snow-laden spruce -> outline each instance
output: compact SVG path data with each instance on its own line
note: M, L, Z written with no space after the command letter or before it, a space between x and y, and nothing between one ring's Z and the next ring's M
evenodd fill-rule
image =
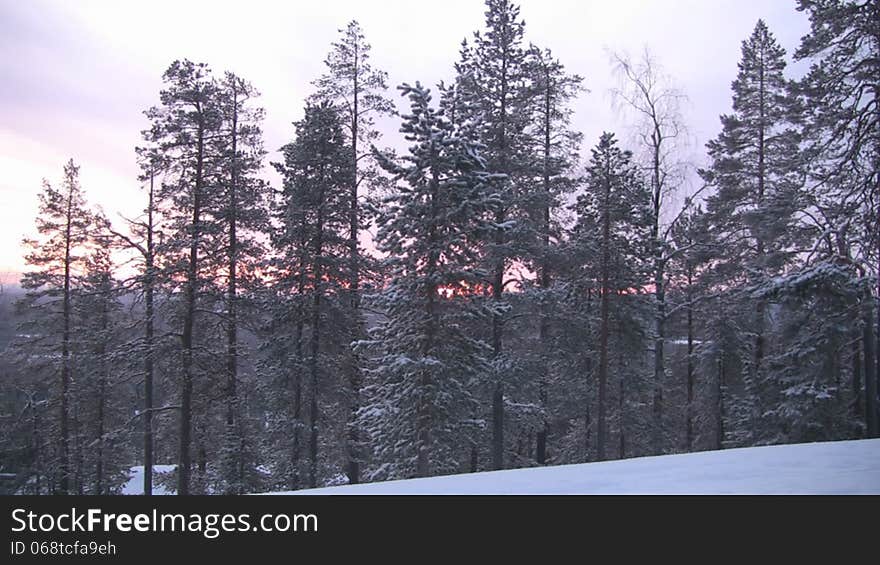
M372 300L388 317L362 346L374 357L364 392L366 401L360 412L361 423L374 449L369 474L373 478L397 478L457 471L476 440L478 396L488 370L487 349L477 322L483 315L476 298L485 274L478 270L483 235L494 228L489 218L499 201L492 188L497 178L487 172L474 139L474 122L467 121L454 126L447 115L448 104L432 107L430 91L418 83L399 87L410 103L410 114L404 115L401 131L410 143L408 154L399 159L391 155L376 153L382 167L395 177L395 187L385 201L379 217L378 246L388 256L389 282Z
M639 294L648 280L651 234L650 192L636 166L631 151L620 149L613 134L605 132L592 150L584 190L573 207L578 217L571 238L575 267L569 274L573 285L599 294L598 321L594 309L588 304L584 309L585 323L598 327L598 345L594 345L598 359L597 438L596 456L602 461L608 454L608 377L615 377L618 393L617 419L620 457L626 453L625 411L628 388L638 381L638 351L643 348L644 321L640 319ZM627 358L613 359L615 351L627 351Z
M305 445L301 438L305 420L303 413L308 403L308 485L315 486L324 471L320 468L319 451L324 448L319 435L323 402L320 396L322 385L340 373L341 356L330 354L345 349L351 315L343 288L351 267L347 256L349 234L351 149L345 139L340 117L330 103L307 104L304 118L296 124L296 141L283 146L284 162L275 165L283 179L283 188L276 203L276 217L282 226L272 241L279 254L276 263L280 291L278 304L272 307L276 314L294 325L293 332L287 327L281 335L273 335L265 346L271 361L266 368L282 372L283 395L279 436L284 443L275 468L289 485L298 485L302 473L300 455Z

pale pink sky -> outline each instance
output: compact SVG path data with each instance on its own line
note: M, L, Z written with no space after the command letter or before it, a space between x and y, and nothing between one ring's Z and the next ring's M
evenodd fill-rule
M0 181L0 278L23 269L21 238L33 232L42 177L59 183L63 164L72 157L81 165L81 180L90 203L100 204L109 216L134 215L143 207L133 152L147 123L141 112L157 102L162 73L173 59L185 58L210 64L215 71L231 70L250 80L262 93L261 103L266 109L264 128L269 160L278 159L277 149L291 138L291 122L300 116L304 97L311 93L310 81L323 72L323 60L340 27L357 18L373 48L373 64L389 72L391 87L404 81L431 84L450 78L461 40L482 27L484 6L481 0L418 1L406 0L348 0L252 2L153 0L149 2L0 0ZM528 41L552 49L571 72L582 75L589 90L575 104L575 127L585 133L585 146L593 146L602 130L618 131L625 138L622 119L611 110L609 89L615 86L605 49L621 50L636 54L647 45L690 99L686 117L695 140L694 159L701 159L705 142L718 133L718 114L730 111L730 83L735 77L741 42L750 34L758 18L764 19L790 57L808 26L807 17L795 10L795 0L521 0ZM400 146L396 122L380 123L387 145Z

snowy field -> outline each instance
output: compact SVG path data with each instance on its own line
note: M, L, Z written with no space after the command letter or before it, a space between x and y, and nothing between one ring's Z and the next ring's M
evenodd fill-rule
M126 495L143 495L144 466L135 466L130 468L129 480L123 487L121 494ZM153 465L153 495L166 495L175 494L175 491L169 490L158 484L158 480L161 474L168 473L172 473L175 469L177 465Z
M858 494L880 494L880 439L759 447L631 459L618 461L501 471L335 487L283 493L288 494L401 494L537 494Z

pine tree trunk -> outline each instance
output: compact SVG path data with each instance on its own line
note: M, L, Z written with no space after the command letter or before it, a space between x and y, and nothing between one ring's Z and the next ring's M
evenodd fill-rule
M106 353L106 342L109 325L109 314L106 300L110 299L109 295L101 297L102 303L100 325L100 342L96 352L99 365L98 369L97 406L97 439L95 482L95 494L100 495L104 494L104 461L105 447L104 443L105 425L106 386L107 378ZM105 281L107 285L103 290L109 293L110 289L109 275Z
M880 399L877 395L880 388L880 308L877 308L876 313L874 332L873 357L873 383L874 394L872 402L874 406L873 415L875 435L870 437L880 437ZM875 143L874 150L874 176L875 180L874 191L875 198L874 219L874 228L873 232L877 255L876 271L877 281L876 285L877 296L880 300L880 227L880 201L876 201L876 195L880 194L880 144ZM876 75L873 87L874 121L876 129L880 123L880 81L876 81ZM874 47L873 54L876 69L876 62L880 57L880 26L874 25L873 30ZM876 24L876 18L880 13L880 0L875 0L872 7L872 15ZM865 379L871 378L870 373L866 370ZM873 297L869 304L874 307ZM865 349L865 355L868 356L868 349Z
M323 185L321 186L315 229L313 264L313 277L312 330L310 344L310 378L311 382L310 399L310 430L309 451L310 455L309 478L310 488L317 488L318 464L318 423L319 417L318 394L318 359L320 351L320 313L322 293L323 261L324 200ZM323 165L318 177L324 179Z
M765 105L764 69L762 62L759 72L759 94L758 167L757 176L758 186L758 206L762 205L765 194ZM756 307L756 329L753 377L758 381L764 355L764 331L765 303L763 299L758 299ZM759 233L756 239L756 260L758 273L763 274L765 249L763 238L760 232L761 227L758 227Z
M866 424L866 437L871 438L880 437L880 430L878 430L878 400L877 395L878 391L877 372L873 316L874 305L871 290L866 289L863 301L863 347L865 363L865 402Z
M493 360L496 365L495 376L496 381L492 399L493 415L493 435L492 439L493 469L499 470L504 468L504 389L502 377L498 365L502 362L503 348L503 321L499 312L493 312L492 321L492 334ZM507 126L508 92L509 91L506 54L499 86L500 92L500 118L501 122L498 134L498 145L500 156L500 173L509 174L508 135ZM493 275L492 288L493 300L496 306L500 305L503 296L504 282L505 259L503 255L496 258ZM496 232L496 244L500 249L506 239L503 230L499 229ZM504 210L498 210L495 218L498 225L502 225L506 219Z
M79 391L75 378L72 382L71 408L72 412L72 434L74 450L73 481L72 489L78 495L84 495L84 476L83 437L83 427L81 423Z
M493 470L499 470L504 468L503 456L504 448L504 393L502 377L497 367L502 357L502 323L500 314L493 312L492 321L492 335L493 359L496 364L495 378L496 380L492 396L492 409L493 413L492 424L493 433L492 438ZM503 272L503 260L500 266L496 267L492 288L493 300L498 304L502 298Z
M35 408L33 401L33 397L30 397L28 404L32 417L31 444L33 446L35 475L34 479L33 494L37 495L41 494L41 479L44 475L42 451L40 437L40 421L39 414Z
M363 324L360 301L360 261L358 245L359 228L358 173L358 150L360 89L359 76L360 55L358 51L359 45L356 41L354 48L353 93L353 105L351 129L352 159L352 180L349 216L349 246L351 309L353 318L352 328L354 340L359 340L363 334ZM347 472L350 485L360 483L359 431L357 421L357 413L360 407L360 393L361 381L360 368L361 362L358 354L352 347L348 381L349 387L348 458Z
M106 389L104 376L102 375L98 383L97 398L97 442L96 459L95 482L95 494L100 495L104 494L104 423L105 397Z
M145 496L152 496L153 452L153 434L152 429L153 413L154 341L154 282L153 213L154 183L154 171L151 163L147 216L146 248L145 315L145 339L146 355L144 363L145 374L144 381L144 425L143 440L144 468L143 491Z
M864 409L862 401L862 355L860 339L857 337L852 344L852 382L851 387L853 400L852 401L852 414L855 419L859 419L864 417Z
M321 300L320 293L315 292L313 299L312 333L310 343L310 426L309 449L309 488L317 488L318 464L318 423L319 417L318 398L318 359L320 343L320 306Z
M601 275L600 318L599 360L599 376L597 442L597 457L599 461L606 460L607 427L606 416L607 383L608 375L608 356L610 325L609 314L610 285L609 274L611 256L610 252L610 207L611 189L609 176L611 171L606 171L605 180L605 188L603 212L603 230Z
M201 427L198 431L197 438L197 456L196 460L197 476L195 494L207 494L206 490L207 468L208 461L207 450L205 443L205 437L206 431L204 428L204 422L202 422Z
M544 201L541 207L541 233L543 246L539 280L541 289L539 337L541 366L541 374L539 378L539 400L542 412L542 420L536 441L536 461L540 466L546 463L547 440L549 431L548 396L549 368L548 357L550 353L549 320L547 309L548 292L551 280L549 260L546 256L549 250L550 240L550 216L551 194L550 168L551 154L551 103L552 91L549 67L545 67L544 117L543 162L543 193Z
M436 307L437 284L435 279L439 256L436 230L439 220L439 176L436 166L437 154L432 155L434 162L431 183L431 217L426 219L430 223L428 236L430 251L426 268L426 277L429 282L426 286L425 312L427 324L422 353L423 359L432 356L439 324ZM432 410L431 393L432 382L430 370L422 370L419 383L420 389L417 419L417 430L418 448L416 473L418 477L430 476Z
M71 287L70 281L72 221L73 187L69 186L66 210L65 241L63 305L62 360L61 385L60 428L60 445L59 488L60 494L68 494L70 486L69 477L69 427L68 416L69 412L70 362Z
M626 456L626 436L625 391L625 387L624 380L621 374L618 378L619 391L618 389L618 408L619 430L619 459L624 459Z
M193 196L191 236L185 293L185 310L182 337L182 372L178 477L178 495L184 496L190 494L191 458L190 454L192 425L193 354L194 342L193 338L198 278L198 250L201 231L201 205L203 178L205 136L204 131L204 118L200 115L197 133L196 175Z
M593 460L592 453L592 420L590 386L594 378L594 362L595 364L594 352L590 351L587 355L585 361L585 394L584 410L585 424L584 461L589 461ZM591 318L593 313L592 308L592 289L588 287L586 290L587 299L586 310L586 323L587 325L586 334L592 342L592 329ZM576 299L576 305L580 302Z
M477 448L476 443L472 443L470 453L470 461L469 472L474 473L479 471L478 463L479 465L478 457L478 452Z
M724 400L725 374L724 351L719 352L718 367L718 373L716 381L716 449L719 450L723 449L723 445L725 433L724 427L725 407Z
M226 439L228 443L226 457L227 473L239 476L227 476L227 494L240 494L242 477L236 472L242 465L242 456L236 432L238 352L237 348L237 205L237 192L238 175L237 166L238 116L237 83L233 80L231 147L231 174L229 190L228 211L229 217L228 236L227 329L226 388L227 402L226 411Z
M295 369L293 383L293 439L291 459L292 470L291 481L291 488L295 490L300 488L300 478L299 473L301 442L302 420L302 376L303 335L305 311L303 305L305 286L305 259L301 254L298 279L298 305L297 320L295 332L295 357L297 365ZM304 241L299 248L304 249Z
M431 376L429 370L422 370L419 379L419 402L417 412L417 450L416 477L430 477L431 435L431 404L430 400ZM427 301L427 309L429 317L435 316L433 298L429 297ZM430 332L426 337L426 341L432 341L433 337ZM427 347L434 347L431 343L425 345L425 351L430 351ZM436 292L435 288L431 289L429 284L428 292Z
M590 461L591 445L591 431L592 427L590 406L590 402L584 402L584 456L583 461Z
M693 450L694 433L693 432L694 372L693 354L694 350L693 300L693 271L689 262L686 267L687 271L687 288L686 299L688 303L687 312L687 391L686 418L686 445L688 453Z

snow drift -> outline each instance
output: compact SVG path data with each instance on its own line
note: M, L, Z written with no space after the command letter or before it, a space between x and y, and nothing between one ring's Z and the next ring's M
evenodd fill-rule
M144 489L143 485L144 475L144 466L132 466L129 472L129 479L123 487L121 494L126 495L143 495ZM158 483L160 476L172 473L176 470L176 465L153 465L153 495L172 495L177 492Z
M757 447L582 464L489 472L343 486L288 492L281 494L376 495L438 494L493 495L516 494L791 494L880 494L880 439Z

